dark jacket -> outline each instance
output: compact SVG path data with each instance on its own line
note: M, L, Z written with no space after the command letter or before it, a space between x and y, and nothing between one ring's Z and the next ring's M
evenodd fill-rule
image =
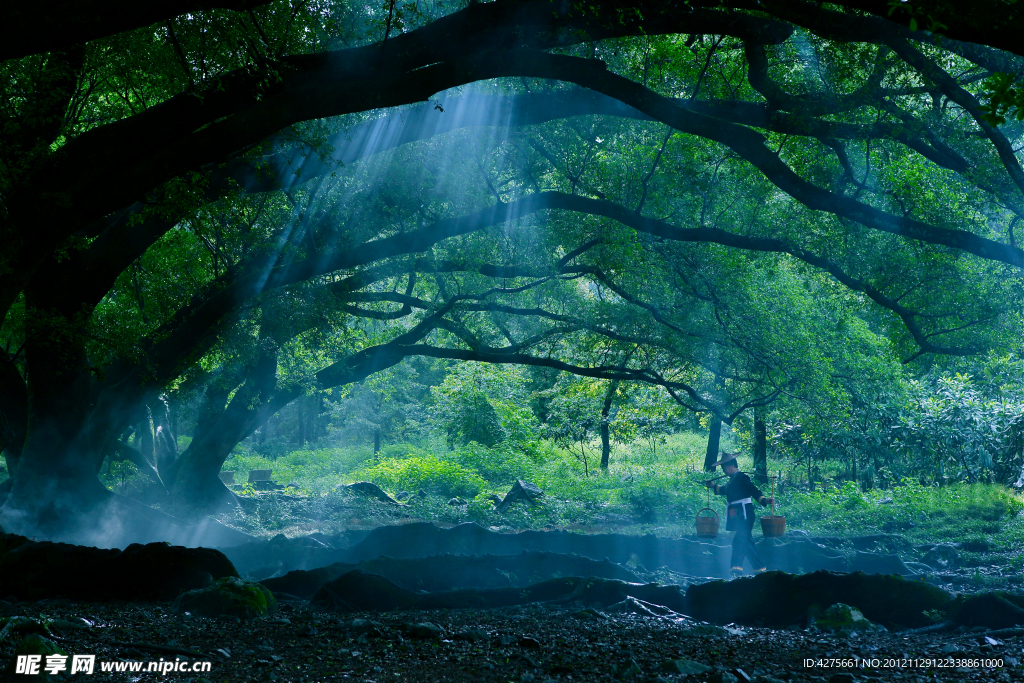
M727 483L723 485L716 485L714 491L718 495L724 495L729 503L746 498L750 498L755 501L759 501L764 495L754 484L746 473L738 470L734 475L730 477Z
M727 519L726 530L732 531L738 529L741 522L748 527L753 526L754 516L754 509L752 503L742 504L734 502L749 498L753 501L759 502L765 496L754 484L746 473L737 471L725 485L715 485L714 490L715 494L725 496L729 504L727 508Z

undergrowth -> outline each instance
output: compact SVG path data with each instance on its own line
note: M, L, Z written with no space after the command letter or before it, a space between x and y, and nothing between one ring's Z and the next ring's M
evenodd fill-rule
M542 439L525 448L498 445L492 449L473 443L450 450L441 443L391 444L375 456L368 447L298 450L275 460L239 449L223 467L236 472L235 481L244 481L250 469L272 469L275 482L293 485L283 502L270 493L256 496L246 511L224 520L256 533L335 531L417 518L450 525L471 520L495 529L566 528L591 531L610 529L625 533L652 533L675 536L692 534L695 514L707 505L724 517L724 498L709 495L701 483L710 476L702 470L706 436L683 432L659 442L616 447L608 471L601 471L593 448L585 465L578 451L566 450ZM862 491L856 483L825 479L812 489L799 481L800 463L772 461L772 472L782 472L784 483L776 493L776 513L787 517L787 528L818 536L845 536L898 533L915 543L965 541L995 551L1013 551L1024 528L1024 498L1002 486L990 484L956 484L937 488L906 479L883 489ZM541 506L518 504L502 514L494 510L493 500L506 494L516 479L532 482L546 492ZM402 508L356 496L337 487L356 481L373 481L391 495L405 498Z

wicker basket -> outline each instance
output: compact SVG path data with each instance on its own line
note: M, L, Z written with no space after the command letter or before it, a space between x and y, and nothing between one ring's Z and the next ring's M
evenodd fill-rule
M716 538L718 534L720 523L717 512L710 507L706 507L698 511L696 518L696 535L700 538ZM705 511L711 512L714 516L700 516Z
M761 524L763 536L768 537L782 537L785 533L785 516L772 515L761 517Z

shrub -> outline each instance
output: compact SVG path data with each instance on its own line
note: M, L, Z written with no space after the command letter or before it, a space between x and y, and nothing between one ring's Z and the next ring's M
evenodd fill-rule
M401 459L385 459L372 466L352 473L349 478L372 481L387 490L395 492L402 490L415 491L421 488L445 496L475 497L488 484L477 472L457 463L439 459L429 456L414 456Z
M532 479L536 466L532 460L521 452L512 448L490 448L475 442L461 447L451 454L448 459L478 473L489 482L500 487L510 485L515 479Z

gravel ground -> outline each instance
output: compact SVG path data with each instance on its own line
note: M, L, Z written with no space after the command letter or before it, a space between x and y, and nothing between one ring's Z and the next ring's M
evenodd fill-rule
M497 610L456 610L343 615L312 612L303 602L285 603L273 617L244 621L234 618L213 620L172 613L168 603L81 603L55 600L0 604L0 616L22 615L49 621L56 640L70 654L95 654L98 661L209 660L210 673L114 673L76 674L72 680L209 682L246 681L353 681L383 683L450 681L499 682L654 681L726 683L797 681L851 681L1024 680L1024 636L1014 634L992 637L979 632L932 635L873 633L842 637L809 631L754 628L723 629L680 619L604 614L591 610L535 606ZM850 667L828 659L870 660L866 666ZM7 643L0 648L0 657L11 661L14 649ZM11 676L11 680L30 680L24 676Z

